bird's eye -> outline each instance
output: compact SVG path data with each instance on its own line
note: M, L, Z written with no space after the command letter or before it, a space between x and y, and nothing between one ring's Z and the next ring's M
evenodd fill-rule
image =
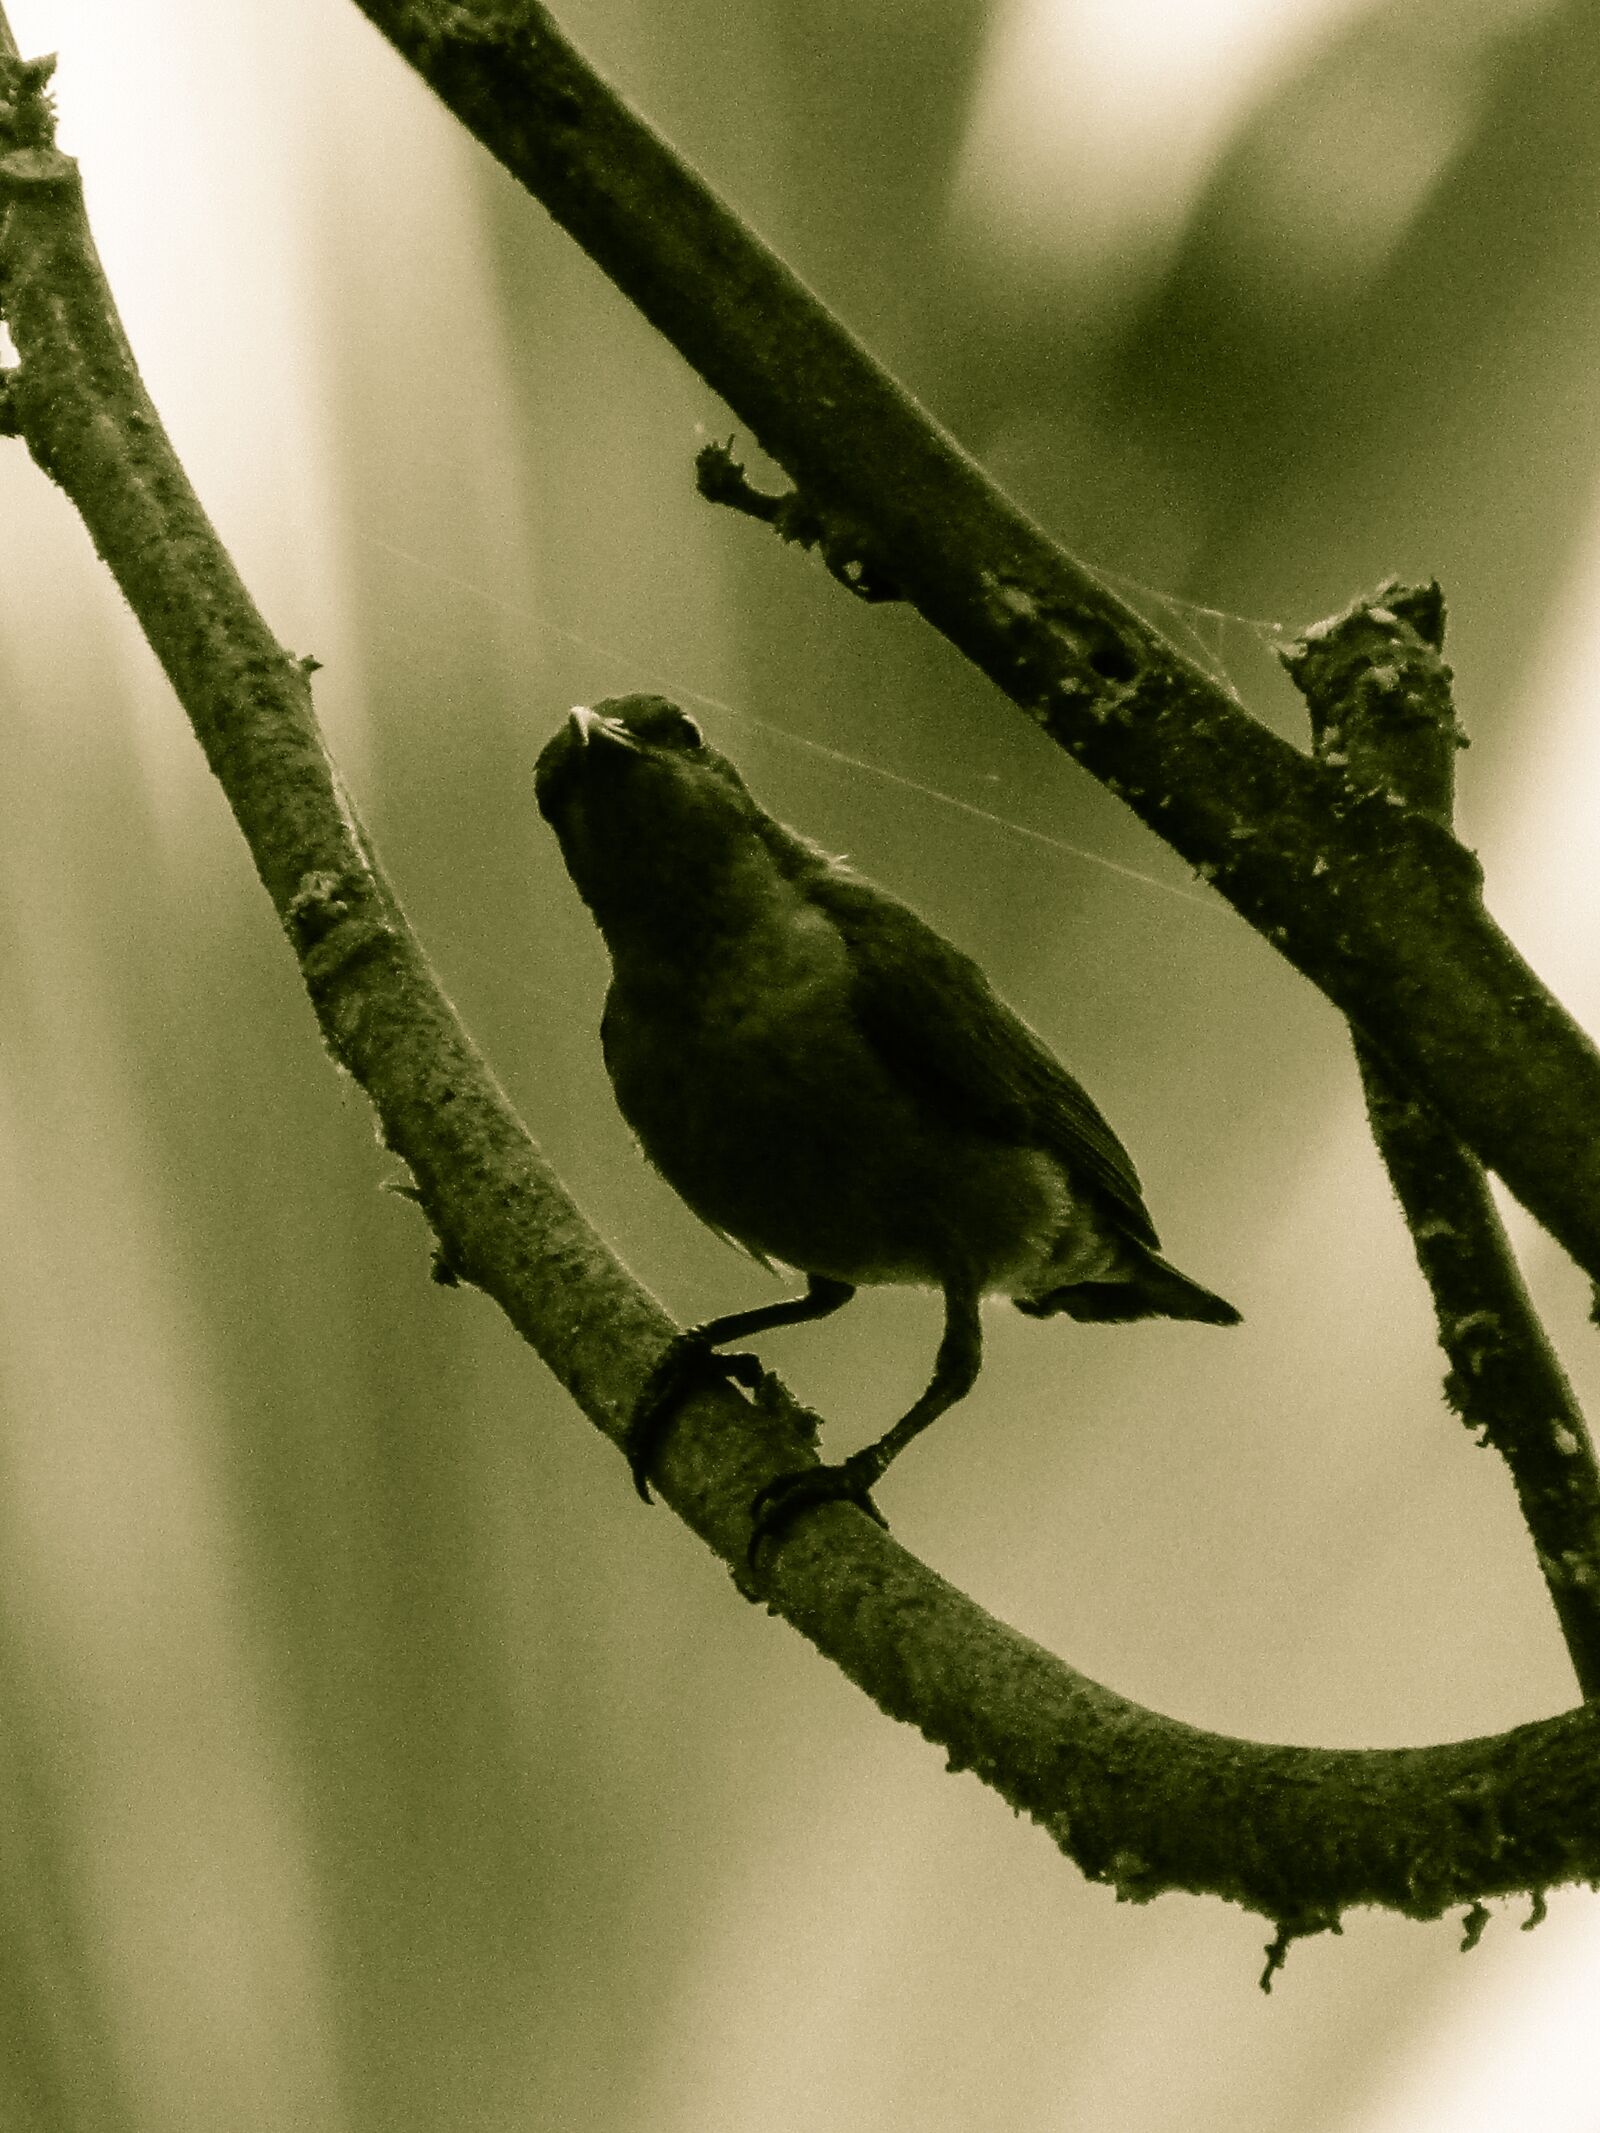
M704 746L702 734L697 724L665 697L641 696L609 699L596 707L597 713L625 731L636 743L653 750L695 752Z
M663 701L642 715L635 715L629 722L634 732L651 746L664 749L692 751L703 746L702 734L697 724L675 706Z

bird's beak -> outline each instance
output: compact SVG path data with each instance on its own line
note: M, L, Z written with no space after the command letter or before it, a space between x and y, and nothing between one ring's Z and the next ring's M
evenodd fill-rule
M588 706L576 706L571 712L569 722L581 746L587 747L593 739L600 738L637 750L639 744L620 719L603 717Z

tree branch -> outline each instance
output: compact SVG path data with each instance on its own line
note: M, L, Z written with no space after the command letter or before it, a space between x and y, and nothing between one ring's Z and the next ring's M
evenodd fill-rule
M1482 1170L1425 1103L1396 1078L1370 1040L1354 1039L1372 1130L1399 1199L1433 1301L1440 1340L1451 1365L1445 1388L1450 1405L1504 1457L1584 1696L1600 1697L1600 1473L1582 1411L1529 1297ZM1450 671L1442 659L1444 612L1439 587L1405 588L1392 582L1305 637L1281 656L1308 704L1317 754L1344 767L1350 783L1399 800L1447 827L1452 814L1455 752L1466 741L1454 719Z
M17 146L19 124L40 121L42 80L0 63L0 92L13 114L0 136L0 290L21 361L11 396L31 456L75 504L162 662L231 805L297 957L327 1045L373 1100L387 1145L408 1165L450 1266L493 1296L587 1413L615 1442L672 1324L585 1222L531 1142L446 1000L377 865L313 722L308 669L272 639L189 486L139 380L93 249L74 163L48 146ZM1218 1894L1276 1919L1275 1961L1292 1937L1331 1926L1350 1904L1382 1904L1419 1918L1490 1895L1600 1876L1600 1714L1587 1707L1492 1739L1398 1751L1326 1751L1229 1740L1140 1709L997 1622L850 1507L818 1510L783 1548L758 1594L893 1717L911 1724L1041 1825L1086 1874L1141 1902L1168 1888ZM742 1569L753 1489L793 1463L810 1421L770 1379L753 1405L720 1386L690 1400L656 1471L660 1493L749 1586Z
M862 530L820 513L798 489L778 496L762 490L750 482L730 443L709 442L696 456L696 483L700 494L708 501L729 507L773 528L782 540L805 549L816 547L831 575L855 596L870 603L901 598L900 590L880 564L871 558L869 540Z
M1598 1281L1600 1274L1600 1055L1483 909L1478 864L1446 831L1406 807L1375 802L1247 717L1204 675L1034 525L750 230L587 64L537 0L355 0L359 7L505 167L524 184L751 429L823 524L851 529L874 566L1044 730L1157 831L1334 1002Z

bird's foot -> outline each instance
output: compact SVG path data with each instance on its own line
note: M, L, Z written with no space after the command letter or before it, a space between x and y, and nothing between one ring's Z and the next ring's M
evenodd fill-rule
M696 1389L717 1378L731 1378L751 1389L758 1387L764 1374L758 1358L748 1352L720 1353L710 1344L707 1327L696 1326L679 1333L667 1346L652 1369L629 1420L623 1444L637 1492L646 1504L653 1502L647 1477L681 1401Z
M753 1570L762 1542L779 1538L800 1513L815 1505L828 1502L851 1502L887 1531L887 1523L869 1493L879 1475L873 1468L852 1458L835 1465L823 1464L778 1475L759 1490L752 1502L753 1528L747 1550L747 1560Z

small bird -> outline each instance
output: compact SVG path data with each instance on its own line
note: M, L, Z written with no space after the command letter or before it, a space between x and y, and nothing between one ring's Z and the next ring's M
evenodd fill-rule
M884 1524L870 1491L905 1445L970 1391L982 1363L981 1298L999 1294L1027 1315L1112 1324L1161 1317L1231 1326L1239 1311L1165 1261L1131 1159L1085 1091L964 955L901 903L768 814L683 710L658 695L630 695L575 709L539 754L536 801L607 944L613 972L600 1035L617 1103L648 1158L704 1223L758 1258L805 1274L805 1296L710 1320L679 1335L663 1354L630 1421L626 1447L639 1494L678 1401L710 1369L759 1382L755 1358L715 1354L723 1343L839 1311L863 1284L906 1283L941 1289L946 1319L931 1381L884 1435L843 1461L778 1475L754 1499L750 1559L809 1505L844 1499Z

